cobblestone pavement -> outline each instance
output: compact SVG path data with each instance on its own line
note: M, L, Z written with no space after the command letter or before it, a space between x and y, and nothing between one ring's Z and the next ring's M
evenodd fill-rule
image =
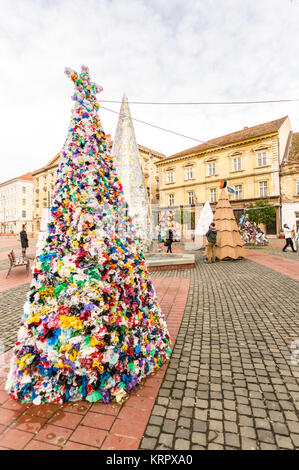
M202 253L197 253L196 269L189 271L171 271L172 276L185 277L191 276L191 284L184 316L170 362L141 444L142 449L290 449L299 448L299 364L291 365L291 343L299 337L299 318L298 314L299 296L298 282L270 269L248 260L207 264L202 263ZM153 277L170 276L168 271L153 273Z
M288 259L295 260L299 261L299 251L298 251L294 254L288 247L286 252L282 252L282 247L278 246L274 246L256 247L252 247L246 246L246 249L252 250L256 250L263 253L278 256L280 256Z
M12 250L17 250L21 251L21 246L20 241L14 241L16 242L12 244L12 241L7 242L7 240L1 240L0 249L0 253L4 252L8 252ZM35 247L36 243L36 239L30 239L29 237L28 245L29 243L29 247Z
M7 258L8 259L3 259L1 260L0 258L0 271L3 270L8 270L9 268L10 262L9 264L9 259ZM26 256L30 256L31 254L29 250L28 251L26 254Z
M299 364L291 365L292 342L299 338L299 283L292 279L277 272L248 260L210 264L204 264L202 252L196 252L196 266L194 270L160 271L152 273L152 278L191 278L189 294L183 319L170 362L144 434L140 448L145 449L290 449L299 448ZM0 333L6 350L13 346L29 284L1 293L0 310Z

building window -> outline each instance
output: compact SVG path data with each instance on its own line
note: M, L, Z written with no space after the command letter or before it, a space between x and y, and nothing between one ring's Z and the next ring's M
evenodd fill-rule
M242 169L241 166L241 157L235 157L237 158L233 158L232 163L232 170L235 171L240 171Z
M26 199L22 199L22 205L25 206L26 206Z
M258 152L257 155L257 166L260 167L268 165L268 155L266 151L262 151L264 152Z
M214 161L213 163L209 163L208 166L208 176L211 176L216 175L216 164Z
M170 194L169 197L169 206L174 206L174 194Z
M188 203L189 205L193 205L194 203L194 198L195 200L194 196L194 192L188 192Z
M168 171L167 174L167 183L173 183L174 181L174 172L172 171Z
M188 180L192 179L194 178L193 167L194 166L189 166L191 167L186 167L185 170L185 179Z
M22 218L26 218L26 212L24 209L22 212Z
M264 182L259 182L259 192L261 197L266 197L268 194L268 182L266 181L262 181Z
M216 189L214 188L209 190L210 194L210 202L212 203L216 202Z
M242 197L242 185L235 185L234 190L235 188L235 199L241 199Z
M26 191L26 187L22 187L22 191L25 195Z
M296 195L299 195L299 179L297 179L296 182Z

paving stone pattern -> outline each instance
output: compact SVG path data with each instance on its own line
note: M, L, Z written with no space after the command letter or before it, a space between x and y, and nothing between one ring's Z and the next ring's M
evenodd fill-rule
M141 444L141 449L195 449L299 449L299 365L291 365L291 342L299 338L298 314L299 296L298 282L270 269L248 260L205 264L201 253L196 255L197 261L195 270L171 272L171 276L186 277L191 276L191 283L185 313L169 365L166 373ZM170 276L168 271L153 273L154 277Z
M2 242L0 245L0 253L4 252L8 252L7 253L12 250L16 250L21 251L21 245L20 241L16 241L15 244L11 245L12 244L5 244L6 240L2 240ZM36 245L36 239L30 239L29 237L28 245L29 243L29 247L35 247Z

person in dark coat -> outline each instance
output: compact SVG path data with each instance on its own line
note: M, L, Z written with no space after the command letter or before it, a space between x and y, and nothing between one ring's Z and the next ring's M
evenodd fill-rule
M26 230L26 226L25 223L22 227L22 231L20 233L20 238L22 250L22 256L25 256L26 254L26 249L27 249L29 245L28 244L28 239Z
M167 246L167 253L172 253L172 249L171 246L173 242L173 234L172 230L169 230L167 234L167 238L166 242Z

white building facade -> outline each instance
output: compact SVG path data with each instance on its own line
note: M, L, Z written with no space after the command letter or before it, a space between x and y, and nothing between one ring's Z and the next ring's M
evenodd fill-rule
M0 234L18 234L22 229L22 225L26 223L26 231L30 234L33 230L33 179L31 173L26 174L2 183L0 185Z

